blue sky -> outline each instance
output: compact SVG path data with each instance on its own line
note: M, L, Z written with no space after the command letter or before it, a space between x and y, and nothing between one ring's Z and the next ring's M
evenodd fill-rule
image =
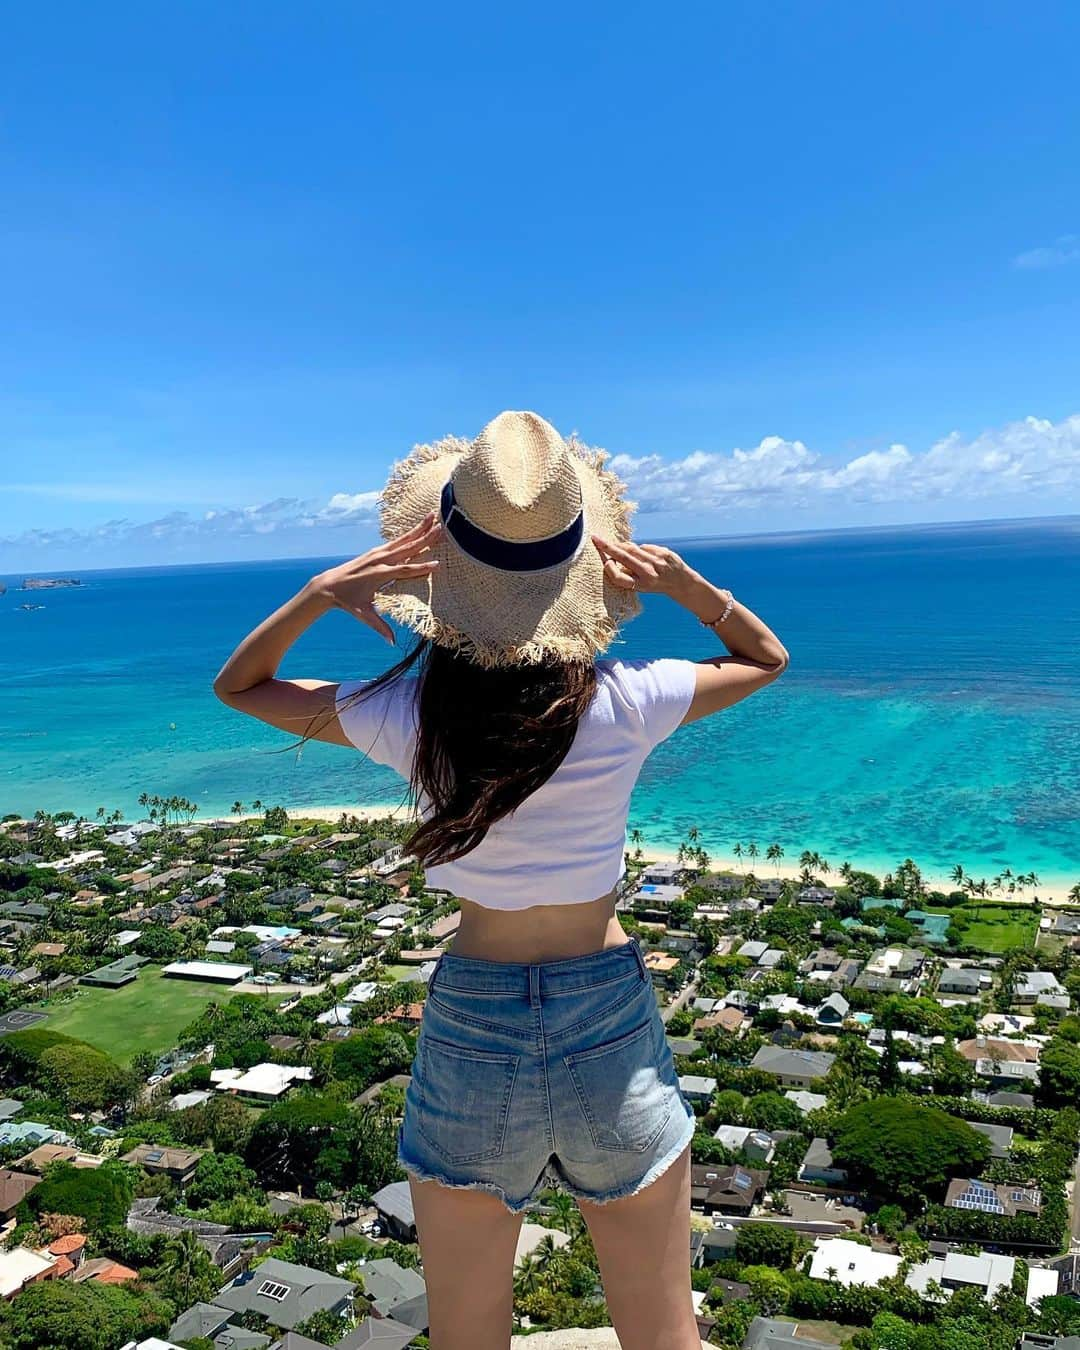
M460 5L186 3L19 6L7 14L0 116L0 571L358 552L375 538L374 497L391 463L420 441L475 433L501 408L530 407L613 454L640 505L637 534L655 538L883 523L1038 515L1080 511L1080 98L1075 69L1080 13L1073 4L808 3Z

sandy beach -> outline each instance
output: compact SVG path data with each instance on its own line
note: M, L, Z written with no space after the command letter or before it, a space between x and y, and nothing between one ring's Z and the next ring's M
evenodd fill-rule
M383 819L408 820L411 814L409 807L390 805L367 804L359 805L287 807L290 820L309 819L336 823L344 813L364 820ZM798 878L802 870L796 861L769 862L761 857L753 861L745 857L741 859L708 850L710 870L728 870L742 874L752 871L760 880L769 877ZM1037 887L1020 895L989 893L983 903L1039 903L1053 905L1071 905L1067 893L1080 877L1079 870L1077 876L1042 879ZM675 861L678 853L669 846L652 846L645 840L642 845L642 856L651 861ZM957 885L950 875L924 871L923 879L928 888L950 893ZM880 868L861 865L857 859L851 858L852 867L882 876ZM837 885L843 881L838 872L831 872L822 879L826 885ZM238 822L261 817L245 814L214 817Z

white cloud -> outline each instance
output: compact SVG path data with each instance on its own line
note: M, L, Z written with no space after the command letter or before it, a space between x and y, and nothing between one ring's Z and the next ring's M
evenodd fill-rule
M1031 417L967 440L955 431L919 454L900 444L864 453L840 465L801 443L768 436L755 449L724 452L696 451L681 460L665 460L658 456L614 455L609 464L626 482L641 511L702 511L725 507L759 507L778 502L793 506L842 499L844 503L968 499L1080 488L1080 414L1056 423Z
M1019 254L1013 261L1013 267L1030 270L1058 267L1073 262L1080 261L1080 235L1068 234L1059 237L1053 245L1040 247Z
M1057 422L1031 417L967 438L954 431L919 453L900 443L862 453L844 462L808 448L803 442L770 435L752 449L696 450L683 457L614 455L608 464L625 480L642 516L654 512L699 514L720 508L803 507L899 502L956 502L960 508L979 498L1033 495L1043 503L1080 490L1080 413ZM120 517L88 529L32 529L14 537L0 538L0 544L29 551L66 546L87 551L101 545L176 542L264 536L299 530L314 532L377 523L379 491L336 492L324 503L293 497L278 497L264 503L207 510L199 516L179 509L143 523Z

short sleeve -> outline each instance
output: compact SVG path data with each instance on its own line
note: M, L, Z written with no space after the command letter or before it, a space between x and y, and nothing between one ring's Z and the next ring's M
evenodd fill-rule
M375 762L391 767L404 777L410 776L415 744L415 708L416 678L399 678L365 696L360 692L376 682L371 679L353 679L342 681L338 686L335 702L335 708L342 731L351 744Z
M621 663L621 673L630 699L640 714L646 738L651 748L668 738L678 727L689 710L696 688L697 667L693 661L676 658L659 658Z

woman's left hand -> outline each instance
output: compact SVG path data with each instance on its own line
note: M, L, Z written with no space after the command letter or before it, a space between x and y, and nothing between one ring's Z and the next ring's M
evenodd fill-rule
M397 645L392 628L374 609L373 598L380 588L395 580L430 575L438 566L438 560L421 558L439 538L443 524L433 511L411 530L313 578L310 584L313 590L327 599L333 605L349 612L379 633L392 645Z

